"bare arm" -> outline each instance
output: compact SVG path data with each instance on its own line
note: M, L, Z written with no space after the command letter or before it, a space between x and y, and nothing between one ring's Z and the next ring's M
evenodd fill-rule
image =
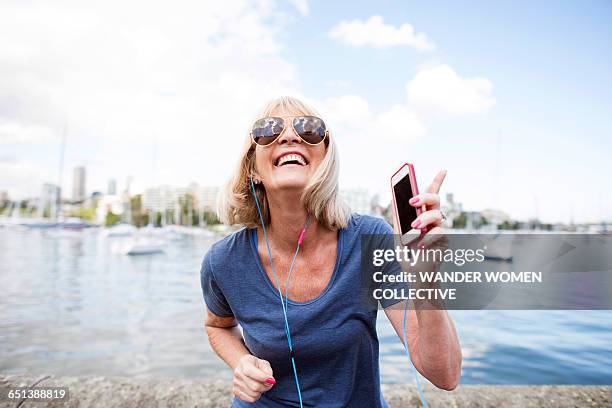
M238 327L234 317L221 317L216 315L207 309L205 320L205 328L211 347L220 358L234 371L240 358L246 354L250 354L244 343L242 335Z
M441 305L429 300L416 300L408 308L406 323L406 339L412 362L418 371L437 387L447 390L452 390L457 387L461 375L462 353L456 329L451 317ZM407 203L398 203L398 205L411 205L415 207L426 206L426 211L422 212L413 224L413 228L423 228L430 227L421 243L428 248L444 235L441 212L439 210L440 204L439 191L447 171L440 171L425 193L417 195ZM403 344L403 317L404 309L405 301L393 307L385 309L386 314ZM395 235L399 234L399 229L393 218ZM424 286L433 286L425 282ZM406 267L405 272L411 271Z
M253 403L259 399L263 393L271 389L275 382L272 369L268 361L260 359L252 355L246 347L241 333L234 317L219 317L207 309L205 321L205 327L211 347L228 366L232 369L234 374L233 385L233 392L235 396L249 403Z
M416 369L425 377L437 387L446 390L452 390L456 388L459 382L461 373L462 355L457 333L452 319L446 310L417 310L409 309L407 313L406 330L406 337L412 361ZM403 308L389 307L385 312L401 341L403 342Z

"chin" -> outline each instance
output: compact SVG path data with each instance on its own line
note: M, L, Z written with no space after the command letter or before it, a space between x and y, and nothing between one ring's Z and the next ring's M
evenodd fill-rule
M304 177L298 177L292 176L286 175L288 176L283 176L277 177L273 184L277 189L284 190L303 190L307 186L308 182L308 178Z

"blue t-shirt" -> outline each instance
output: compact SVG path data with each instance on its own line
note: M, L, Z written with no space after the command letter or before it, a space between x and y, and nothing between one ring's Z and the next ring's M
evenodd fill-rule
M362 283L360 235L365 234L393 234L392 228L382 219L353 213L347 227L339 230L335 267L327 287L314 299L304 302L289 301L287 311L304 407L388 408L380 390L379 357L379 346L376 328L377 309L367 306L360 295L363 289ZM202 261L201 282L204 299L209 310L220 317L234 316L242 329L246 346L254 356L269 361L277 383L253 405L234 397L232 407L300 407L284 327L284 319L278 291L267 276L258 255L256 229L244 228L213 244Z

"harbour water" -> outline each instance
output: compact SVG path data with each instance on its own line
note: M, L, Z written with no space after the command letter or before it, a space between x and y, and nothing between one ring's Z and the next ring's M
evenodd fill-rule
M67 376L88 375L231 379L231 373L209 347L203 328L204 307L199 284L199 263L210 244L220 237L177 235L166 241L160 254L133 256L117 254L112 250L113 244L130 238L108 238L98 229L63 231L7 227L0 230L0 374L31 374L48 373ZM451 311L460 336L464 358L462 384L612 384L612 311ZM382 312L379 316L380 360L382 381L386 383L412 382L412 375L400 342Z

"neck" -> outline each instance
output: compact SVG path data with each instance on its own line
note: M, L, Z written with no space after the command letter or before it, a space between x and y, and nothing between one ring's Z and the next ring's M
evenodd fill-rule
M276 247L289 251L294 251L296 247L301 232L305 225L308 215L301 203L300 197L301 192L293 192L285 191L267 195L270 214L270 223L267 229L270 239L274 242ZM315 218L311 216L310 224L305 235L305 239L301 246L302 248L307 247L309 242L316 241L317 236L319 236L326 230L323 226L319 224Z

